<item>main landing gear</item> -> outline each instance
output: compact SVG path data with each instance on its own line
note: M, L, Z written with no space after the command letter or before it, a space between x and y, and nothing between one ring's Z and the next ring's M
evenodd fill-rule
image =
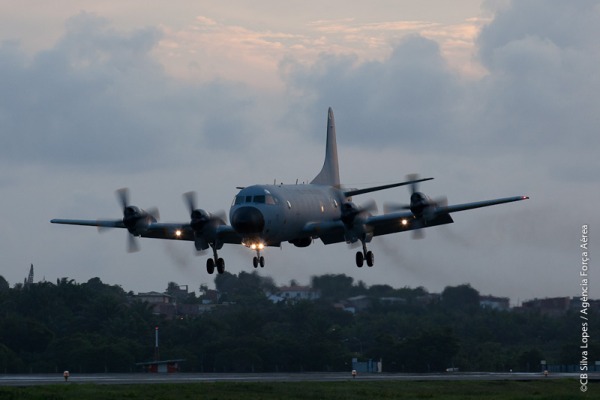
M366 245L364 241L362 241L362 246L363 250L361 253L360 251L356 253L356 263L357 267L361 268L363 265L365 260L367 263L367 267L372 267L374 264L374 255L372 251L368 251L366 247Z
M207 260L206 267L208 274L213 274L215 270L215 266L219 274L223 274L225 270L225 263L223 259L218 257L217 250L215 246L211 246L213 250L213 258L210 258Z

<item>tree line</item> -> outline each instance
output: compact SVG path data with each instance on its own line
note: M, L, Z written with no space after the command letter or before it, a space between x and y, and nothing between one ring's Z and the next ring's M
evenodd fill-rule
M265 295L276 290L273 280L254 273L241 272L237 275L227 273L215 276L215 284L221 295L220 304L199 316L169 319L153 314L151 305L136 300L134 295L117 285L106 285L98 277L81 284L67 278L11 287L0 275L0 373L52 373L67 370L77 373L136 371L136 363L154 360L154 327L160 327L160 359L186 359L181 365L182 371L205 372L259 372L342 371L351 369L351 358L382 360L384 372L439 372L451 367L466 371L539 371L541 359L551 364L578 364L581 356L580 348L581 332L577 309L553 318L537 312L498 311L479 307L479 293L467 284L445 288L440 297L432 301L422 301L428 294L425 288L396 288L386 285L368 286L345 275L326 275L312 277L311 286L322 294L319 300L272 303ZM350 297L363 295L372 300L366 310L354 314L333 305ZM598 313L590 315L591 330L590 361L600 359L599 344ZM193 293L178 301L193 304L203 301ZM403 299L395 302L381 301L382 297ZM176 288L177 284L169 283L168 288Z

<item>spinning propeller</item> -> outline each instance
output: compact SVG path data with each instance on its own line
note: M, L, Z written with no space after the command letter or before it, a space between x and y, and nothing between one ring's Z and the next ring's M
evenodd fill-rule
M377 212L378 208L374 200L370 200L362 205L358 206L352 202L343 203L341 207L341 215L340 219L343 223L345 228L345 240L352 246L359 240L363 241L370 232L367 232L361 216L364 214L369 214L373 212Z
M347 202L342 204L341 220L348 228L352 228L354 224L356 217L363 213L368 212L377 212L378 208L374 200L371 200L361 206L357 206L357 205L351 202Z
M216 232L216 228L220 225L226 224L226 216L224 212L220 211L214 214L209 213L202 209L197 208L196 196L196 192L188 192L183 195L184 201L187 206L190 213L190 225L194 233L196 251L202 251L207 249L211 242L214 243Z
M386 203L384 206L384 213L389 213L404 210L410 210L415 218L414 225L419 227L413 231L413 239L420 239L424 237L424 232L421 227L426 226L428 221L434 218L439 214L444 212L444 210L447 206L447 197L441 197L432 199L419 191L418 182L413 182L410 186L411 195L410 200L410 205L390 203ZM417 174L407 175L407 180L414 181L419 179Z
M149 225L158 221L159 217L159 212L157 208L152 208L148 210L143 210L135 206L129 204L129 191L126 187L116 191L117 198L122 208L123 216L122 220L116 220L100 221L103 223L97 228L101 231L108 228L115 227L124 227L129 231L127 249L128 252L137 252L140 248L138 243L136 237L144 233Z

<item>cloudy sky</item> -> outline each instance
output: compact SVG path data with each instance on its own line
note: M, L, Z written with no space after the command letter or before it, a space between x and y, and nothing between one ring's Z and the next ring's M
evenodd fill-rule
M530 201L455 214L453 225L429 229L423 241L399 234L375 239L370 247L376 254L375 268L356 269L353 251L343 244L325 246L318 242L303 250L288 244L265 252L267 267L262 271L283 285L293 279L306 284L314 274L344 273L369 284L384 283L437 290L467 282L484 294L511 296L513 303L536 297L580 295L581 225L590 225L590 247L596 249L598 218L600 150L600 1L581 1L437 1L273 1L176 1L149 7L145 1L61 1L49 3L20 0L0 3L0 201L3 219L0 241L0 273L12 284L22 281L33 262L37 280L68 277L83 283L94 276L132 291L164 290L169 280L195 288L213 280L204 270L206 255L195 256L192 244L142 239L142 252L127 255L125 230L99 234L94 228L50 225L50 218L113 218L121 214L113 191L129 186L133 203L143 208L157 206L165 223L188 220L181 193L197 190L200 206L210 211L227 210L238 186L260 183L310 181L322 167L327 107L333 107L336 118L342 183L357 187L396 182L413 172L436 178L420 187L430 197L445 195L453 203L527 194ZM250 250L227 245L221 252L229 272L252 271ZM408 201L408 190L400 188L374 194L375 201ZM600 298L600 277L592 276L591 294Z

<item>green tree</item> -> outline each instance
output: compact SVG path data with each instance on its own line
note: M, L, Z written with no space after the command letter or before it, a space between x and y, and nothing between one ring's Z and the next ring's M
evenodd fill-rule
M471 287L469 284L464 284L458 286L445 288L441 295L442 304L446 307L452 309L459 309L467 311L472 311L479 308L479 292Z
M320 291L322 299L336 301L350 297L353 295L353 278L342 274L335 275L333 274L327 274L329 275L315 276L311 277L311 285L313 289Z
M243 271L236 275L227 272L217 275L215 279L215 284L216 288L221 294L221 301L226 302L256 302L263 303L266 299L265 292L273 290L272 280L264 279L255 271L248 273Z
M9 284L4 277L0 275L0 295L8 293L10 286Z
M18 353L22 352L35 353L43 352L46 349L53 338L53 334L46 325L36 320L28 318L24 318L16 315L12 315L2 320L2 328L0 331L0 342L3 343L12 350Z
M526 372L531 372L540 371L541 367L541 360L545 359L541 351L536 348L531 348L533 349L526 350L521 353L518 358L518 370Z

